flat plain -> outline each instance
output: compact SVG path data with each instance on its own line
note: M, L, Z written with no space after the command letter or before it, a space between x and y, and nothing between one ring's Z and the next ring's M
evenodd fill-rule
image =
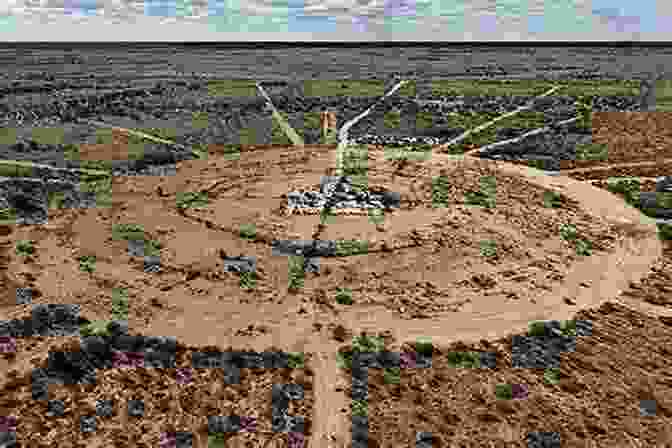
M364 176L366 189L400 193L400 207L379 214L343 213L324 220L318 214L286 213L286 195L291 191L318 190L322 176L333 175L336 146L311 143L297 149L284 141L209 142L199 147L198 156L154 163L172 166L170 173L103 176L89 182L63 181L95 194L95 207L58 207L58 196L46 208L49 219L39 224L12 223L13 213L31 214L29 194L51 198L44 187L26 191L18 179L35 178L35 169L5 174L7 218L1 227L2 319L28 319L37 304L78 304L83 334L101 321L104 338L108 319L126 320L131 335L175 337L175 367L157 368L118 366L97 370L97 383L52 385L49 400L61 400L65 410L61 416L48 416L49 402L31 399L31 374L36 366L49 367L48 352L77 351L81 335L6 337L2 363L0 407L16 419L16 439L27 446L124 446L179 446L174 432L191 432L193 446L411 447L432 439L432 446L544 446L535 439L560 437L564 446L666 446L672 442L672 391L666 380L672 348L669 227L658 225L607 185L597 182L619 174L650 178L666 175L665 112L608 112L593 113L590 129L576 129L607 149L608 161L573 161L554 177L531 166L524 153L516 163L478 157L478 147L498 140L497 132L474 137L467 151L431 149L430 158L389 157L386 148L368 144L349 174ZM95 170L111 170L114 161L142 160L145 154L170 148L134 142L118 129L96 142L79 145L71 159ZM214 351L290 352L303 360L290 368L266 369L241 367L237 385L224 379L226 369L197 367L197 354ZM339 245L336 255L320 257L318 271L306 272L295 257L273 252L274 241L329 240ZM299 384L302 398L289 400L283 414L304 416L301 429L276 430L271 406L274 384ZM382 350L398 354L395 367L370 367L362 380L361 367L353 366L353 354ZM235 415L258 424L215 437L207 417ZM188 146L190 139L180 129L145 123L134 127ZM499 126L524 132L544 124L543 106L537 112ZM532 321L574 321L562 335L533 333ZM459 115L450 126L472 128L493 115ZM312 96L331 98L334 89L360 88L344 83L307 89ZM240 257L256 260L252 272L227 269ZM247 82L247 105L262 117L263 108ZM112 415L99 417L95 401L113 399ZM131 400L142 400L146 412L131 417L126 410ZM475 95L468 84L436 95ZM526 100L548 89L543 84L517 93ZM81 420L95 415L96 431L82 431ZM273 104L285 113L282 92L272 92ZM43 150L42 162L53 165L54 156ZM648 171L638 165L660 156ZM374 99L389 87L385 85L369 95ZM551 356L557 363L537 366ZM353 109L373 104L366 98ZM219 83L219 94L233 84ZM574 349L559 350L558 340Z

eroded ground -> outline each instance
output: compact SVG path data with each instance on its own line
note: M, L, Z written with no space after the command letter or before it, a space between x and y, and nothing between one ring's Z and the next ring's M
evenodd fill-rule
M432 446L525 446L530 431L556 432L566 446L667 446L671 443L672 403L666 373L671 369L670 245L658 239L656 226L618 196L584 181L606 177L552 178L513 164L435 154L426 161L392 161L375 147L369 147L367 185L370 190L399 192L402 202L381 217L348 212L329 217L324 225L316 212L288 213L283 195L295 189L317 190L322 176L333 174L334 147L248 147L237 157L224 157L222 148L211 145L208 159L179 162L174 175L113 177L107 208L50 209L46 225L2 225L2 319L29 318L32 305L43 303L77 304L88 321L111 318L118 288L127 293L129 333L177 338L176 369L100 369L96 386L53 386L50 399L63 399L65 416L46 417L48 403L31 401L31 370L45 364L48 351L77 350L78 336L17 338L14 353L2 353L2 408L17 418L17 439L32 446L124 446L158 446L165 432L191 431L193 446L209 446L207 416L236 414L258 423L255 429L225 435L226 446L290 446L291 435L274 431L271 424L272 384L301 384L304 397L289 401L288 414L305 416L305 447L414 446L419 431L433 434ZM562 352L559 372L521 367L515 335L524 334L530 320L571 319L591 321L591 334L577 336L575 352ZM240 368L240 384L229 384L222 369L193 368L196 354L210 349L305 353L303 368L272 369ZM404 353L400 371L368 368L368 398L361 399L362 381L334 355L353 349L355 335L381 336L388 350ZM318 239L368 243L341 245L337 256L314 259L320 269L300 275L293 258L273 251L273 241ZM494 352L495 369L470 369L454 365L454 352ZM80 432L78 418L93 415L98 398L115 399L113 417L98 419L95 433ZM79 149L82 160L127 158L123 142L119 145L88 145ZM353 436L352 414L368 413L368 440ZM239 256L254 257L254 276L227 271ZM417 338L430 338L431 367L423 370ZM610 153L621 163L646 160L627 153L629 142ZM128 417L125 408L132 399L144 401L144 416ZM508 384L527 392L510 399L498 395L499 386ZM16 288L31 288L33 302L17 305ZM647 178L667 174L661 164Z
M206 415L246 415L269 423L262 404L272 381L300 382L310 392L290 410L306 417L308 446L320 446L329 432L348 435L350 428L337 403L347 405L346 395L332 390L337 381L333 356L351 334L375 334L392 328L392 340L403 342L427 335L438 346L487 332L489 338L525 328L530 320L571 317L575 309L616 294L630 277L637 282L657 256L655 230L638 222L638 212L630 208L612 214L622 201L607 192L583 199L579 187L507 170L504 165L470 158L415 161L386 161L383 151L369 148L368 189L401 193L401 207L387 211L382 222L365 215L333 216L320 227L320 215L285 214L283 194L294 189L317 189L322 175L333 174L333 146L302 149L249 148L235 161L213 155L206 160L180 162L175 176L113 178L110 208L51 209L48 223L41 226L3 226L3 261L6 266L3 319L27 317L32 305L16 305L11 288L28 287L35 292L32 303L77 303L87 320L109 319L115 287L126 289L129 301L129 329L132 334L175 336L180 343L177 366L187 368L189 347L266 351L307 352L306 370L244 373L239 389L227 386L204 397L198 385L218 388L217 370L207 370L185 389L175 386L176 369L138 371L113 368L102 373L96 390L77 385L53 395L66 401L68 425L43 422L39 408L25 408L20 397L29 392L29 372L39 353L46 353L50 338L21 339L15 355L4 355L5 369L15 371L4 380L20 423L17 436L39 446L67 429L71 446L85 440L111 440L154 447L164 431L193 431L195 444L207 439ZM95 434L73 432L75 418L89 412L77 387L101 396L116 396L120 406L131 397L144 399L152 416L172 410L151 425L143 423L122 434L120 418L101 422ZM273 253L272 241L317 239L369 241L365 253L320 258L318 273L306 273L303 285L292 289L290 257ZM240 255L256 259L256 284L248 289L241 288L241 275L224 270L227 260ZM160 258L160 271L146 273L142 251L129 254L129 238L156 241L154 255ZM285 439L260 423L257 433L231 436L261 446L271 439ZM33 254L16 254L16 242L33 240ZM341 287L351 289L352 305L335 300ZM119 224L141 226L135 233L119 233ZM147 381L173 385L154 394ZM82 256L95 257L94 269L82 268ZM378 423L372 426L371 438L379 440ZM614 258L622 258L627 267L612 266ZM48 434L48 438L30 438L30 434ZM630 227L616 218L630 219Z

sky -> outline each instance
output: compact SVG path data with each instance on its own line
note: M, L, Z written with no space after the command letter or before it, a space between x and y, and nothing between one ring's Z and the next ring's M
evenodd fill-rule
M54 41L177 41L277 41L284 42L307 41L532 41L672 41L672 1L652 0L333 0L26 0L0 0L0 40L7 42Z

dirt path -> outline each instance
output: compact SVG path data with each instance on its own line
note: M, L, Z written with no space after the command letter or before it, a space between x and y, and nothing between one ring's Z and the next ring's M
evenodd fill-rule
M597 218L618 222L632 229L637 236L625 239L614 252L576 264L561 286L538 298L538 306L523 303L516 305L507 304L501 308L494 307L488 312L462 312L455 316L410 322L376 311L375 318L365 322L355 313L342 315L342 322L350 322L353 333L364 331L368 334L377 334L387 329L392 329L396 340L409 341L421 337L428 337L438 346L445 346L457 341L468 343L485 339L496 339L514 333L525 331L531 320L570 319L580 309L597 307L608 299L653 315L672 316L672 310L666 310L637 301L619 297L620 293L627 288L630 282L636 282L647 274L651 265L659 258L663 250L654 224L641 224L640 214L606 191L566 177L551 177L535 173L524 167L498 162L499 169L505 172L515 174L528 181L546 187L575 199L587 210L591 210ZM339 381L334 360L328 356L320 358L315 367L316 390L323 399L316 410L311 447L344 447L349 445L330 438L330 434L350 434L349 417L340 411L344 394L336 391ZM575 304L569 305L563 300L570 296ZM445 164L456 163L445 159Z
M561 283L538 295L534 305L526 301L512 302L492 302L486 309L474 304L472 309L426 319L403 320L384 307L373 304L341 311L335 320L323 311L297 315L289 311L299 302L286 302L282 305L263 306L268 316L263 323L265 333L256 335L252 340L246 335L227 337L226 342L234 346L246 346L261 351L271 343L292 351L306 351L314 354L313 375L317 400L312 428L311 447L345 447L349 441L350 427L349 414L342 411L349 408L348 398L342 393L343 381L334 357L339 345L329 336L340 323L345 323L349 334L378 334L391 329L394 340L407 341L429 336L436 345L445 346L455 341L474 342L484 338L497 338L526 330L529 321L543 319L569 319L581 308L595 307L608 300L614 300L630 283L639 281L662 252L654 223L643 221L639 213L606 191L567 177L548 177L527 167L501 162L487 162L502 174L511 175L531 184L560 193L578 204L580 209L588 210L600 221L616 223L627 231L628 236L619 241L613 250L573 264ZM201 300L177 311L180 324L176 325L169 320L158 321L147 330L152 334L172 334L187 343L196 345L204 343L203 334L193 331L193 322L201 322L205 314L207 322L225 322L231 317L224 307L221 316L208 300ZM436 154L430 164L445 169L466 163L483 164L482 160L467 156L462 158ZM200 225L210 222L211 230L233 233L233 229L218 227L216 216L189 212L184 217ZM654 308L634 301L621 300L627 305L650 311ZM314 231L314 223L298 233L304 236ZM206 183L212 192L214 184L221 189L222 183ZM287 325L290 314L295 316L289 331ZM246 310L239 309L239 316L245 321ZM260 231L260 238L267 241L271 237ZM195 273L204 270L202 265L190 270Z
M369 223L367 215L339 216L319 234L318 216L278 214L283 194L292 189L313 188L334 165L336 148L326 146L248 151L236 162L212 159L182 162L175 176L115 179L112 209L53 212L53 221L45 227L8 229L0 248L8 264L7 279L14 288L27 278L42 291L42 296L82 305L83 314L105 318L107 302L101 291L120 281L132 294L130 327L144 335L170 335L193 347L213 346L262 351L275 347L284 351L309 353L314 401L309 448L346 448L351 442L350 397L345 393L349 380L336 363L335 353L356 334L386 334L399 344L430 337L435 346L491 340L526 331L530 320L569 319L581 310L612 301L650 315L672 317L672 310L620 294L642 280L664 251L654 222L610 193L566 174L595 171L595 167L564 171L557 177L546 176L537 170L513 163L435 153L428 162L382 161L382 151L370 150L370 186L401 191L403 203L383 225ZM286 258L272 256L270 242L279 239L309 239L316 233L324 239L355 239L371 241L370 253L322 260L321 274L307 277L305 287L296 294L286 293L288 272ZM127 254L123 243L109 243L109 227L118 222L138 222L162 243L162 274L144 273ZM261 284L254 290L244 292L222 270L221 254L257 256ZM461 201L463 190L477 186L480 178L488 173L497 177L497 198L503 205L497 211L468 208ZM572 255L552 227L570 218L596 242L596 252L586 259ZM444 172L461 180L451 187L450 208L442 211L428 206L427 194L433 177ZM470 245L477 238L496 237L503 241L503 253L495 264L484 263ZM205 208L176 212L174 207L177 194L186 191L207 191L211 203ZM38 253L25 263L12 256L12 240L31 237L38 241ZM94 253L100 261L95 275L81 274L69 255ZM345 283L358 293L356 306L335 305L331 293ZM547 211L533 202L548 190L562 195L563 208ZM257 234L250 242L238 239L238 225L255 221ZM24 315L26 308L14 306L1 309L4 319ZM21 358L10 367L17 372L28 371L33 360ZM407 275L422 270L423 282ZM44 354L43 341L30 344ZM659 163L635 162L623 166Z

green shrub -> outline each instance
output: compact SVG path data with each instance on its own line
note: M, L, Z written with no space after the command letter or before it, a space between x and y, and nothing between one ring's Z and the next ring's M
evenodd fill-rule
M561 238L567 241L572 241L576 240L577 236L577 232L576 227L570 224L564 224L560 226L560 230Z
M241 238L248 239L254 239L256 235L256 228L254 224L242 224L240 227L239 234Z
M513 398L513 394L512 387L510 384L497 384L496 387L496 397L499 399L505 400L509 400Z
M160 252L160 251L163 247L161 243L159 241L153 240L145 240L144 245L144 255L147 256L158 256Z
M448 363L450 367L455 368L476 368L480 367L480 354L477 352L448 352Z
M487 257L495 257L497 254L497 249L496 242L491 240L483 240L485 241L481 241L481 246L480 251L482 256Z
M576 241L576 251L577 255L582 256L587 256L591 255L592 251L592 244L590 241L581 239Z
M194 208L204 207L208 205L209 202L207 192L180 192L177 194L176 205L179 209Z
M363 416L367 416L368 414L368 402L365 400L353 400L352 403L352 414L354 415Z
M16 245L16 254L19 256L27 256L35 253L34 242L31 240L19 240Z
M670 224L659 223L657 225L659 238L662 240L672 240L672 225Z
M226 438L224 432L218 432L214 433L208 433L208 448L226 448Z
M96 256L92 255L85 255L78 258L80 270L83 272L91 273L95 271Z
M433 351L433 346L431 340L424 338L419 338L417 342L416 343L416 352L425 356L431 356Z
M608 146L603 144L590 143L576 146L576 160L596 160L603 161L607 160L608 156Z
M570 336L576 336L576 320L563 320L561 323L561 330L565 335Z
M118 240L143 240L145 239L143 226L135 224L115 224L112 229L113 239Z
M384 349L384 340L380 337L368 335L357 335L353 337L353 350L359 352L378 352Z
M2 208L4 209L0 209L0 222L7 224L15 224L16 222L16 210L13 208Z
M353 303L352 298L352 293L351 289L347 288L338 288L336 296L336 299L337 303L341 304L350 305Z
M256 285L256 276L254 272L241 272L240 275L240 287L243 289L253 289Z
M399 384L400 382L400 373L401 369L398 367L394 367L390 368L386 368L384 371L384 379L386 384Z
M549 191L545 191L544 194L544 200L543 198L545 208L556 208L561 207L561 197L559 193Z
M433 207L443 207L447 206L448 196L448 189L449 181L447 176L440 175L442 176L435 177L432 181L432 203Z
M114 288L112 296L112 315L114 320L128 320L128 312L129 306L128 299L127 290L122 288Z
M288 367L291 368L304 368L305 364L304 358L304 354L299 352L291 352L289 353L288 354Z
M531 336L544 336L545 334L545 321L533 321L528 324L528 334Z
M337 366L342 369L350 369L352 366L352 353L350 352L343 353L339 352L336 356L337 360Z
M385 219L385 214L383 209L376 208L374 209L369 209L368 214L369 218L371 222L377 225L383 223Z
M368 253L368 241L350 240L338 240L336 246L336 256L347 256L360 254L364 254Z
M109 328L110 320L96 320L86 324L80 325L80 335L84 337L89 336L109 336L110 334Z
M558 368L549 368L544 371L544 381L548 384L550 384L555 385L559 383L560 379L560 369Z
M401 123L401 114L397 111L390 111L385 114L384 119L384 123L386 127L391 129L395 129L399 127Z
M303 286L305 277L304 263L305 259L303 256L289 256L289 291L295 291L299 289Z

